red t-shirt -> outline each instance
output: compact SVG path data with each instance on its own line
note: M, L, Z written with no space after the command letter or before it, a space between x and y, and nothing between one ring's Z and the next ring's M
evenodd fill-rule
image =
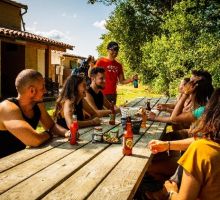
M103 94L116 94L116 90L117 84L119 77L119 76L122 72L123 74L122 65L115 60L113 60L113 61L106 58L100 58L96 63L96 67L101 67L105 69L106 82L105 89L103 89Z

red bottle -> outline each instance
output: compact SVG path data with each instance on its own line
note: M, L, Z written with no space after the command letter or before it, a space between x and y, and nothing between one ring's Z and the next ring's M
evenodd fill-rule
M131 121L131 117L129 115L127 118L126 125L126 129L124 133L123 140L123 154L128 156L132 155L133 141L133 134Z
M79 135L78 132L78 124L76 115L73 115L73 121L70 127L70 144L72 145L77 144L77 140L79 136L77 135Z
M115 125L115 115L116 115L114 107L114 103L112 100L111 104L111 108L112 114L111 112L110 117L109 124L111 125Z

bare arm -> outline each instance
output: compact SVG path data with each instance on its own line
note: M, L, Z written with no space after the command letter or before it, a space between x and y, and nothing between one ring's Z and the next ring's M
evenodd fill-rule
M184 94L183 94L180 99L177 103L176 106L175 106L173 111L171 115L171 120L176 119L174 118L181 114L183 109L184 105L185 102L188 97L188 95Z
M26 145L36 147L48 140L51 137L46 133L45 132L40 134L38 133L24 120L20 110L17 106L10 102L5 102L1 104L0 112L0 116L1 126L3 130L7 130L11 133Z
M127 79L125 79L123 71L122 72L119 76L119 82L122 84L127 84L133 82L133 78Z
M192 138L183 139L181 140L171 141L167 142L169 141L152 140L148 143L148 146L151 151L155 154L161 152L168 151L169 149L172 150L181 151L185 151L194 140L193 136Z
M68 137L69 133L68 135L68 130L67 130L54 122L51 117L46 110L45 105L42 103L37 105L39 106L41 112L41 116L40 120L45 130L49 130L52 134L57 135Z
M181 184L181 186L179 192L178 191L177 186L175 182L166 181L165 184L165 188L166 188L168 192L173 191L175 192L171 197L170 199L173 200L196 200L198 196L201 185L192 175L185 170L184 169Z
M71 124L73 120L72 117L73 112L74 108L72 108L72 105L70 101L68 100L66 100L64 104L64 117L66 121L66 123L69 129L70 129ZM100 119L95 117L94 119L86 120L82 121L78 120L78 123L79 127L84 127L96 125L99 125L101 121L100 120ZM88 103L84 103L85 100L83 100L83 108L88 112L93 115L96 115L96 112L92 110L91 112L90 108L93 109L88 105L87 105ZM84 105L86 104L86 106Z
M150 113L149 112L148 119L152 121L157 121L167 123L179 124L182 123L191 123L195 121L196 120L191 111L190 112L186 112L177 114L178 113L178 109L176 112L177 113L173 115L173 114L169 117L156 116L155 113L151 112ZM175 107L174 111L176 109Z
M99 117L108 116L111 112L112 111L108 109L107 111L107 109L99 110L96 105L93 98L90 93L87 92L86 95L85 100L86 98L86 101L93 110L95 110L98 116ZM104 98L104 103L105 101L105 96ZM105 103L104 104L105 106Z

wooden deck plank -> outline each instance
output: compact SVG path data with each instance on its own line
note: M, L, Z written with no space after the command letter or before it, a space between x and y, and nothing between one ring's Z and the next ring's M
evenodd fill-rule
M50 193L43 198L44 199L60 199L64 198L75 199L83 199L87 197L91 192L107 175L117 164L123 157L122 150L122 145L118 145L114 144L109 147L102 152L86 165L74 174L71 177L61 184ZM134 135L134 141L136 141L140 136L141 135ZM82 190L83 187L83 192Z
M82 145L88 144L82 148L75 151L75 149L68 148L69 144L62 140L60 145L55 147L56 150L50 148L45 151L40 152L41 149L34 149L37 153L27 153L29 155L25 157L26 152L23 159L22 157L16 161L16 158L14 162L18 164L13 165L13 158L8 163L9 168L14 167L5 172L0 174L0 179L1 183L0 187L0 192L5 192L0 197L2 199L15 198L26 199L19 196L23 193L22 188L26 188L26 184L32 185L28 188L36 188L35 185L43 185L39 190L43 192L37 193L36 192L27 190L27 200L32 194L36 195L36 198L40 197L45 194L58 184L64 180L77 171L77 169L81 167L91 160L106 148L106 144L98 144L103 147L89 154L87 159L82 160L77 164L76 162L75 168L60 175L60 176L57 180L56 184L53 184L52 180L47 180L52 184L45 188L47 178L44 177L50 177L50 166L55 169L51 171L56 175L56 167L52 167L54 165L58 167L60 166L56 163L63 163L63 165L60 164L61 171L68 161L68 157L71 156L77 160L77 155L85 155L82 153L80 154L81 150L83 153L83 149L94 149L94 144L87 143L91 140L91 130L83 136L87 140L82 141ZM139 98L129 103L128 106L141 105L141 101L143 104L144 98ZM33 176L40 184L36 184L29 176ZM31 157L31 154L34 158L32 159L38 160L35 162L28 162ZM35 167L29 169L28 173L24 170L31 166L30 164ZM105 126L108 128L105 130L109 130L115 126ZM62 148L65 149L63 154L58 150ZM4 187L1 187L6 182L10 183ZM7 167L1 169L3 171L7 169ZM64 154L65 158L61 159ZM42 177L42 174L47 175ZM31 152L32 149L27 150ZM12 178L14 182L12 185ZM58 154L58 157L55 155ZM41 183L45 183L45 185ZM20 164L17 166L15 165Z
M51 142L47 144L37 148L29 148L18 152L8 156L1 159L0 160L0 173L15 166L24 162L34 157L44 153L52 149L61 145L67 141L67 139L63 138L54 138L53 141L49 141ZM84 134L92 129L92 127L88 127L90 128L86 128L80 129L80 134Z
M34 175L30 178L17 185L1 195L0 194L0 199L14 198L17 199L29 199L29 194L34 199L40 198L44 194L51 190L54 186L65 180L76 171L95 157L109 146L109 144L100 144L102 143L97 144L89 143L89 144L69 155L53 164ZM27 188L27 192L20 193L23 187ZM38 187L33 187L38 184ZM121 132L122 135L122 129Z
M154 122L153 124L147 132L152 134L146 134L135 144L134 151L132 156L125 156L115 168L108 176L89 197L89 199L132 199L151 161L146 159L147 158L151 159L151 153L146 147L148 142L153 139L160 139L161 135L165 128L166 124L158 122ZM168 100L165 98L161 99L160 103L164 103ZM165 115L162 111L160 115Z
M68 179L50 193L46 195L44 199L59 199L63 198L76 199L85 199L94 189L108 174L117 164L123 158L122 149L122 145L112 145L112 146L108 148L91 161L86 165L74 174ZM134 142L138 141L138 139L142 136L140 135L134 135ZM83 191L82 193L82 189L83 187ZM154 101L157 102L157 100Z
M80 145L70 145L69 142L64 143L56 148L54 148L38 156L12 168L2 173L0 173L0 179L1 183L0 188L0 194L1 194L20 182L28 178L36 173L41 170L47 167L57 161L68 155L78 149L84 146L90 142L91 142L93 130L92 130L80 136L81 140L79 144ZM118 125L111 126L113 125L109 125L103 124L105 125L102 125L104 133L105 132L106 132ZM30 165L34 166L30 170Z
M0 160L0 173L11 168L28 160L34 157L44 153L52 149L61 145L66 142L66 139L62 138L59 139L59 141L56 137L53 141L48 144L42 146L38 148L29 148L19 152L13 154L8 156L1 159ZM128 102L128 106L132 106L136 104L144 98L142 97L140 97L130 102ZM92 127L86 127L88 128L83 128L79 130L79 131L81 135L92 130L94 128Z
M88 199L93 199L97 200L102 199L108 200L113 199L132 199L150 163L148 159L152 159L151 152L146 147L148 142L152 139L159 139L161 132L158 134L153 134L151 135L145 134L135 146L132 156L125 156L120 162L112 171L89 197ZM160 128L163 129L165 128L165 123L160 123L162 124L157 123ZM157 127L153 127L149 129L152 131L157 131Z

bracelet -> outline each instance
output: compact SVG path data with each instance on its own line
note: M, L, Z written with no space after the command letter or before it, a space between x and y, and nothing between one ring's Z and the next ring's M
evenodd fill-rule
M177 194L178 193L172 190L168 192L168 200L171 200L173 194Z
M167 153L169 157L170 155L170 141L166 141L168 142L168 148Z

